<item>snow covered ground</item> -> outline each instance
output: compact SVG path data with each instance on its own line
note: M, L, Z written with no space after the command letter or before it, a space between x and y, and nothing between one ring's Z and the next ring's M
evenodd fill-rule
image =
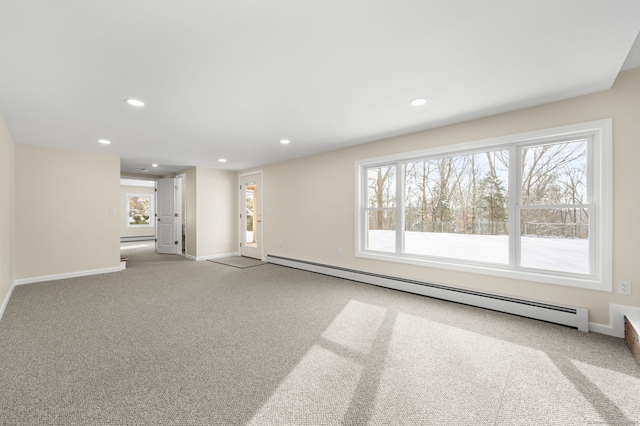
M508 237L504 235L473 235L446 233L418 232L406 232L405 239L405 253L508 265ZM588 240L532 237L521 237L521 267L584 274L589 274L589 247ZM369 250L393 252L395 244L395 232L372 230L369 234Z

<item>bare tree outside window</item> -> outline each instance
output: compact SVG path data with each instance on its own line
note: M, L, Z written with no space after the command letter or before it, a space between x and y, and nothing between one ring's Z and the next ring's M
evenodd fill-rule
M481 253L473 253L466 250L456 250L462 244L470 245L463 235L507 235L508 199L507 191L508 175L508 151L498 151L475 154L467 154L442 158L406 162L405 167L404 195L405 243L405 253L477 260L490 260ZM508 239L502 238L494 240L498 246L500 262L508 262Z
M524 147L521 150L522 178L522 208L520 217L521 249L521 266L536 269L549 269L545 264L545 259L538 252L542 243L549 254L566 245L566 239L572 239L584 246L583 260L569 265L557 265L555 269L564 272L589 273L588 249L590 212L587 203L587 152L588 142L584 140Z
M374 250L389 252L395 251L395 230L396 184L396 167L391 165L384 165L367 169L367 192L368 196L367 203L367 246Z

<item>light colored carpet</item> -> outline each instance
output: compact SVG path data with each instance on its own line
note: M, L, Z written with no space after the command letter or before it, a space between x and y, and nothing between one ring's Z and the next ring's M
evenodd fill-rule
M248 268L257 266L266 265L266 263L260 260L247 257L239 256L231 256L227 257L208 260L211 262L217 263L238 268Z
M259 268L236 269L210 262L192 262L178 256L157 255L145 247L123 249L129 260L125 272L17 286L0 325L0 425L590 425L640 425L640 369L623 340L517 317L268 264Z

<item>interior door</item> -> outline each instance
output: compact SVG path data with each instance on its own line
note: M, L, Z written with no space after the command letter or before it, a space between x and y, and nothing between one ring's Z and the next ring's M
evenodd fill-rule
M255 174L240 176L240 227L241 255L243 256L262 259L262 201L261 197L262 175L260 172Z
M157 214L156 239L156 252L163 254L177 254L177 249L178 241L177 237L178 221L179 219L176 207L177 188L175 179L172 178L168 179L161 179L157 181L157 187L156 200L157 206L156 210Z

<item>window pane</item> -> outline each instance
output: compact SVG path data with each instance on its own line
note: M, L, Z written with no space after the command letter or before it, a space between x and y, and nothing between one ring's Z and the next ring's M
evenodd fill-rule
M380 166L380 167L367 168L367 176L368 196L367 207L378 208L395 207L396 203L396 179L395 166Z
M129 199L129 224L134 225L150 225L150 197L142 196L130 196Z
M395 243L396 234L395 231L395 212L392 210L371 210L367 212L367 231L365 247L369 250L388 252L396 252Z
M520 263L522 267L573 273L589 274L589 214L588 209L568 208L564 209L521 209L521 258Z
M521 150L522 171L522 204L580 204L587 203L587 140L525 147Z
M407 163L405 169L405 253L434 256L485 262L508 264L508 150L495 151Z
M255 214L257 201L255 196L256 188L256 182L251 182L249 183L245 183L245 233L246 237L245 243L247 246L256 247L257 245L256 236L257 232L256 219Z

